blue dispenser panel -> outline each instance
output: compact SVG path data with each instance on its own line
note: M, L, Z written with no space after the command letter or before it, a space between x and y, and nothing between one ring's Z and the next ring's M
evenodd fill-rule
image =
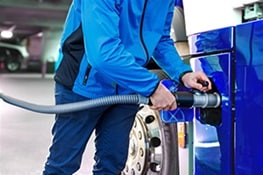
M215 30L208 31L192 35L188 37L189 46L190 52L191 55L210 54L217 52L225 52L230 50L233 49L233 39L234 41L233 34L233 28L231 27L226 27L228 28L223 28Z
M234 160L234 117L232 109L233 109L233 91L235 82L233 72L233 66L234 30L232 26L211 31L209 31L193 35L189 37L190 52L193 58L190 59L190 63L194 71L202 70L210 77L214 84L216 89L222 97L222 124L216 127L202 124L198 121L201 114L197 108L194 119L196 119L195 125L195 175L232 175L234 172L234 168L233 164Z
M195 125L195 175L229 175L233 173L233 168L232 164L234 156L233 144L233 127L234 125L232 111L232 88L233 84L232 77L232 52L222 53L214 54L192 58L190 61L192 68L196 71L202 70L209 76L214 83L215 87L222 97L222 121L221 125L216 127L207 125L200 125L197 119ZM200 118L200 113L196 109L195 117L196 119Z
M236 175L263 175L263 20L259 20L257 21L243 24L236 27L236 84L237 88L236 97L236 168Z

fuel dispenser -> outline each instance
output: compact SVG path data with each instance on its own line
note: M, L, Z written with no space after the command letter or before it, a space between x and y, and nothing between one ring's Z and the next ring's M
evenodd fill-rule
M198 109L194 111L194 161L195 163L194 174L199 175L259 175L263 174L263 141L262 139L263 129L262 125L263 121L263 90L263 20L258 19L234 26L217 29L195 34L189 36L190 50L191 55L190 64L194 70L202 70L211 78L217 90L221 97L221 112L214 109ZM221 124L209 123L209 117L213 116L216 118L221 116Z

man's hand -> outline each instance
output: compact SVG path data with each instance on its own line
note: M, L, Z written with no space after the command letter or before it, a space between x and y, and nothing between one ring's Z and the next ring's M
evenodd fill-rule
M178 107L177 106L174 95L161 83L160 82L157 88L150 98L152 105L150 107L151 109L156 110L174 110Z
M156 110L175 110L177 107L175 96L161 83L160 82L157 88L150 98L152 104L150 107L151 109ZM197 72L191 72L184 74L181 78L182 81L185 87L197 89L204 92L209 91L212 87L211 82L209 79L203 72L199 71ZM208 84L205 85L201 83L203 82L207 82Z
M212 87L211 82L207 76L201 71L196 71L198 72L190 72L183 75L183 77L181 77L181 79L185 87L190 88L198 89L199 90L205 92L209 90L211 90ZM207 86L202 85L202 82L208 82Z

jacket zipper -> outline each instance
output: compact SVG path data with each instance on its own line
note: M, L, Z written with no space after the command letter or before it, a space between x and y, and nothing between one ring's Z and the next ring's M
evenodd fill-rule
M150 58L149 57L149 53L147 49L146 45L144 41L143 34L143 26L145 15L146 8L147 6L148 0L145 0L143 9L142 16L140 23L140 37L141 43L143 47L146 57L146 64L145 62L144 66L148 64Z
M84 87L87 83L88 79L91 68L90 64L88 64L85 74L83 82Z

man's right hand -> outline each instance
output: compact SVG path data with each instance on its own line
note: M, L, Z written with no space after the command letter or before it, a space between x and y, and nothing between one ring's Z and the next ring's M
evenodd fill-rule
M150 105L150 108L154 110L175 110L177 107L177 105L175 97L161 82L158 86L154 93L150 96L150 98L152 105Z

